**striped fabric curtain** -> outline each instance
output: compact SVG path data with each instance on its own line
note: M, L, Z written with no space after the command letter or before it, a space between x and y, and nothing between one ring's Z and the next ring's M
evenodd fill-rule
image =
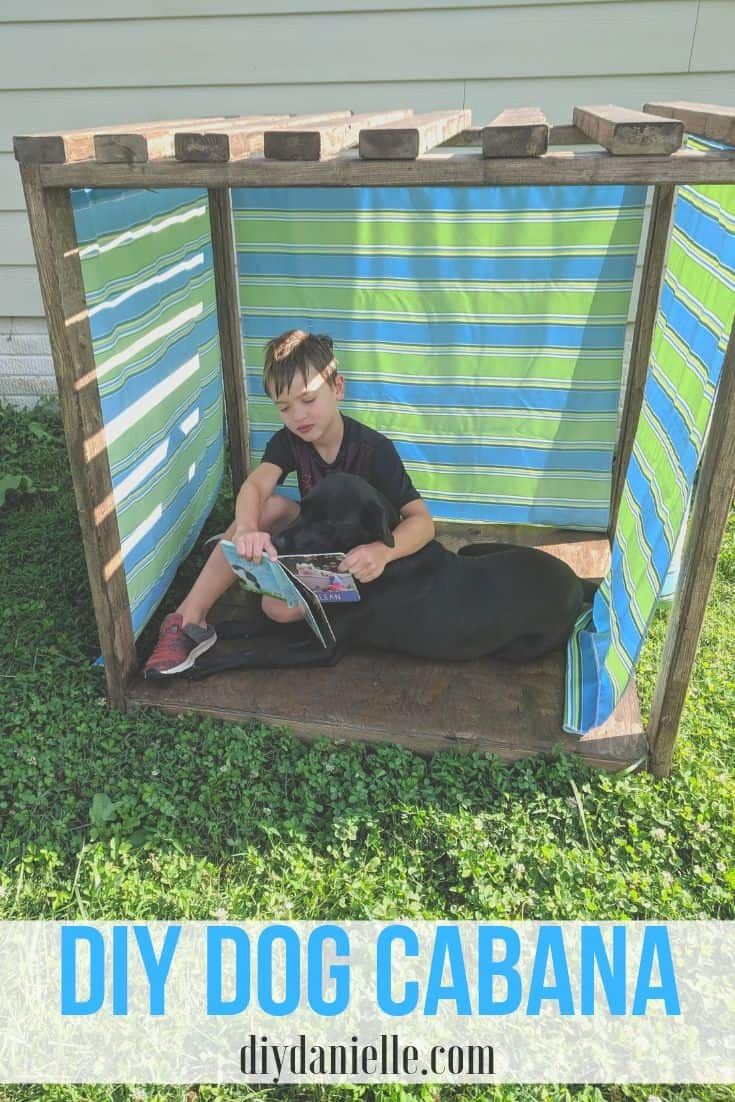
M222 385L207 194L205 190L82 189L71 192L123 555L123 561L135 636L140 633L168 588L180 563L187 556L216 498L224 468Z
M377 188L250 188L233 191L245 349L252 454L256 460L280 422L261 385L264 344L276 334L297 327L330 334L348 387L343 410L390 437L436 519L472 522L523 523L602 531L607 527L625 330L645 199L644 187L585 187Z
M622 498L609 572L594 599L593 608L581 616L569 642L564 730L581 735L608 719L629 683L657 602L664 591L674 555L680 542L735 310L735 186L696 186L679 187L642 409ZM688 137L688 148L729 148L719 143Z

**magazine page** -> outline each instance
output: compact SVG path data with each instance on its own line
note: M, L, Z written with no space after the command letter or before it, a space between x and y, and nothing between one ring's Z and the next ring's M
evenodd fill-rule
M222 538L220 546L241 585L249 591L261 595L267 595L286 601L289 607L300 607L304 610L305 619L321 643L325 648L334 643L334 635L319 602L307 587L298 582L277 560L273 561L266 557L258 564L239 555L231 541Z
M330 623L319 599L301 580L298 576L292 573L288 567L279 560L279 564L284 573L290 578L294 586L301 595L306 606L306 613L308 621L322 642L325 647L335 644L335 637Z
M339 572L338 567L345 555L341 552L312 554L293 554L281 556L279 560L294 575L311 590L322 604L360 601L360 594L354 579L348 571Z
M234 572L244 588L257 594L270 596L287 601L289 608L303 604L301 596L290 579L279 566L277 561L272 561L265 555L259 564L240 556L231 540L221 539L220 546Z

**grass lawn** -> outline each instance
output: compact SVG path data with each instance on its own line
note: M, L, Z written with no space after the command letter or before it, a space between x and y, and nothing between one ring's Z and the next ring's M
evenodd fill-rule
M731 514L670 779L596 772L572 756L506 765L487 755L438 754L429 762L404 749L320 742L308 747L284 731L144 711L131 718L106 707L103 674L90 663L99 650L60 422L50 410L24 412L0 407L0 477L26 474L25 493L8 492L0 516L0 919L390 919L733 919L735 912L735 515ZM433 1100L440 1096L436 1087L75 1087L0 1086L0 1099L180 1099L185 1102L237 1098ZM695 1099L708 1102L735 1097L733 1087L550 1087L443 1088L441 1099L503 1100ZM646 716L666 617L658 615L640 665L639 686ZM219 530L231 509L223 498L205 534ZM197 564L180 570L176 591L187 588ZM157 628L151 625L143 642L148 646Z

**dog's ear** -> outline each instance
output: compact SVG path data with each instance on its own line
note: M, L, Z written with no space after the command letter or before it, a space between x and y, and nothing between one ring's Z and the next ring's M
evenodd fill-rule
M380 540L390 547L395 547L395 541L389 525L385 510L378 501L372 500L364 505L361 512L361 522L370 534L372 540Z

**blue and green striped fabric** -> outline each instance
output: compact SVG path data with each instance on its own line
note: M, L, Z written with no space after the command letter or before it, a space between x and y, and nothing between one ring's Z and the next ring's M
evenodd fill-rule
M581 735L608 719L627 686L668 573L688 510L693 485L735 311L735 185L697 186L679 188L640 421L625 482L609 572L594 599L593 607L579 619L568 646L564 730ZM686 142L690 148L730 148L690 136Z
M142 190L79 189L71 192L123 555L123 561L135 636L139 634L168 588L180 563L188 554L214 502L223 475L224 459L222 385L207 192L199 189Z
M592 187L370 188L286 188L233 190L250 419L250 446L256 460L280 421L260 382L265 342L286 329L299 327L330 334L348 386L343 410L392 438L415 484L437 519L546 525L602 530L607 526L625 329L645 199L643 186L596 186Z

